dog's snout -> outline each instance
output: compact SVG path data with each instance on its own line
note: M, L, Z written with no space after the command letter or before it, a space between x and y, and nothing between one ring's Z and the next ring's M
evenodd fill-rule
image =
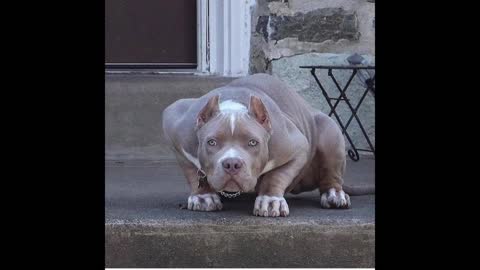
M228 158L221 162L224 169L227 173L232 174L232 175L238 173L242 167L242 161L238 158Z

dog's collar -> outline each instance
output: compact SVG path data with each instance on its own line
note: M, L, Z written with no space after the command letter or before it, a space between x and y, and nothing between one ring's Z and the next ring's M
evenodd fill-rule
M242 193L239 191L235 192L237 193L232 193L232 194L224 192L225 191L220 191L219 193L223 196L227 198L234 198L240 195Z
M207 178L207 176L204 170L200 169L198 169L197 172L197 176L199 184L198 185L199 188L207 184L206 176ZM241 193L242 192L238 191L235 193L227 193L223 191L218 192L223 196L227 198L234 198L240 195Z

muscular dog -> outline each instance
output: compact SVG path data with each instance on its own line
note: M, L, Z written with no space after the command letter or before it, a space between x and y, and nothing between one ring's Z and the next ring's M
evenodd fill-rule
M163 113L163 130L191 187L191 194L188 199L188 209L200 211L222 210L222 204L218 192L256 192L257 196L254 205L253 214L257 216L289 216L289 207L283 195L288 192L296 194L318 188L320 192L320 203L322 208L349 208L351 204L349 194L373 192L369 190L356 190L343 185L343 176L346 164L345 145L343 135L335 122L325 114L312 108L303 98L278 79L266 74L257 74L237 79L225 86L213 90L200 98L180 99L166 108Z

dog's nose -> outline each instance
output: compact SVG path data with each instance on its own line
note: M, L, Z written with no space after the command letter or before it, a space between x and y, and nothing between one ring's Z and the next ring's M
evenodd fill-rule
M242 163L240 159L238 158L228 158L223 161L222 160L222 165L225 171L228 173L233 175L238 173L240 170L242 166Z

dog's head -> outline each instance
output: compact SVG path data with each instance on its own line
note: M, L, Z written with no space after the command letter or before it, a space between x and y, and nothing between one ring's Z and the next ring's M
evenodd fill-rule
M200 163L207 176L208 184L217 191L225 191L234 192L238 191L247 192L254 190L258 178L267 164L269 155L268 145L272 130L269 114L262 100L255 96L251 96L248 104L244 104L230 100L219 102L219 95L210 98L206 105L201 109L197 117L196 130L199 144L198 155Z

